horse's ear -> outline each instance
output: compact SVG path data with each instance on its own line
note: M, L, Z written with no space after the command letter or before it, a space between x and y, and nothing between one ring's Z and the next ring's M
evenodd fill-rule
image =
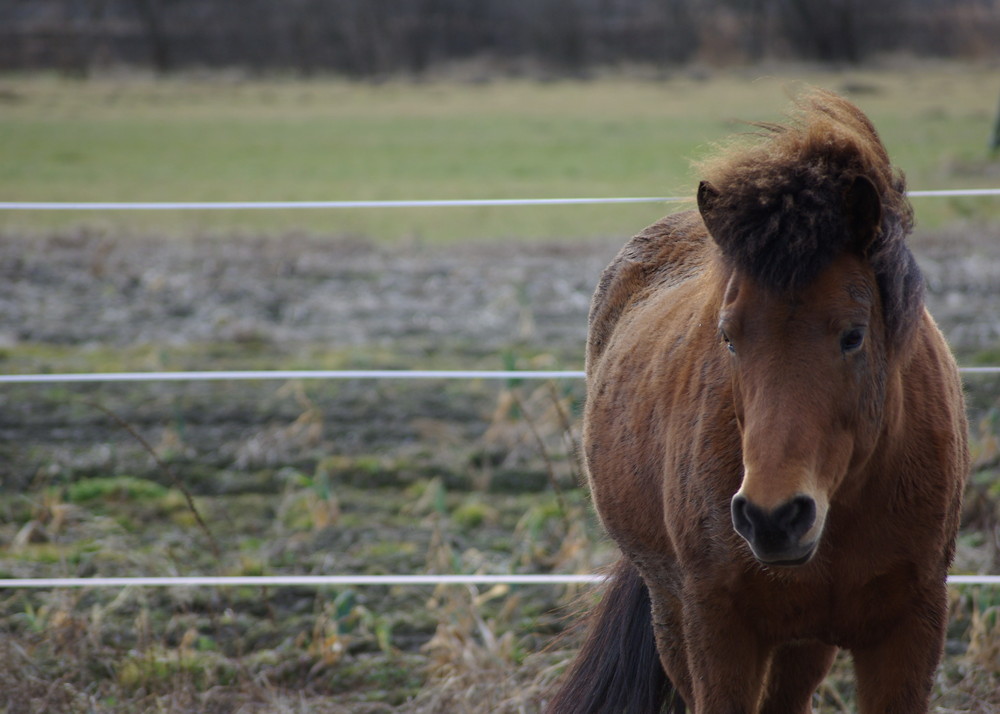
M844 206L852 236L854 249L861 255L867 255L872 243L879 232L882 211L880 198L877 190L871 180L864 176L857 176L846 193Z
M702 180L699 184L697 195L697 204L703 220L710 234L714 236L713 227L713 214L715 206L721 194L709 181Z

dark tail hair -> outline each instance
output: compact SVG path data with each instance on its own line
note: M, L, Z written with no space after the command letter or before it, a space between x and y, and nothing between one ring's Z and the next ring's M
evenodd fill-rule
M547 709L547 714L676 714L684 714L686 708L662 668L655 643L648 589L634 566L623 556L615 567L600 603L590 615L587 637L577 657Z

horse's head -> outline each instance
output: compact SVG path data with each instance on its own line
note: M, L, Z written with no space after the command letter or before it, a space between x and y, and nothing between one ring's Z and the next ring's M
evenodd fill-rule
M742 440L743 480L731 502L732 524L763 564L800 565L812 559L822 537L826 516L835 496L852 488L848 475L871 455L879 433L885 389L887 355L879 285L866 254L879 229L880 200L870 181L860 177L842 196L840 230L853 234L838 254L823 261L805 278L778 285L760 271L730 260L726 264L727 279L719 313L720 350L727 350L732 374L736 416ZM710 232L715 236L718 192L705 182L699 191L699 206ZM783 259L793 268L799 264L795 257Z

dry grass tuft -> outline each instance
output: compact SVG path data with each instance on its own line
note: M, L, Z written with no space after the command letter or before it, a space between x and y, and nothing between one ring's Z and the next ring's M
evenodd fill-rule
M507 629L518 605L518 599L507 586L496 586L483 594L475 586L465 589L451 588L444 593L444 599L436 608L440 620L436 633L423 649L428 657L428 681L407 710L416 714L429 714L433 712L453 712L457 714L471 714L485 711L518 714L542 711L546 693L573 653L564 651L547 651L529 654L525 652L512 629ZM486 619L482 613L482 605L496 598L507 598L498 618Z

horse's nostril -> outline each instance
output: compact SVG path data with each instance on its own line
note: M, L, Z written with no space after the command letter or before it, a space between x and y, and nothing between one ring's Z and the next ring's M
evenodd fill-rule
M752 511L756 509L745 496L737 494L732 500L731 505L732 519L734 527L738 534L749 541L753 540L754 530L754 525L751 516Z
M791 539L798 539L803 535L814 525L816 517L816 504L813 498L803 495L795 497L785 504L774 511L772 515L772 520L775 528Z

